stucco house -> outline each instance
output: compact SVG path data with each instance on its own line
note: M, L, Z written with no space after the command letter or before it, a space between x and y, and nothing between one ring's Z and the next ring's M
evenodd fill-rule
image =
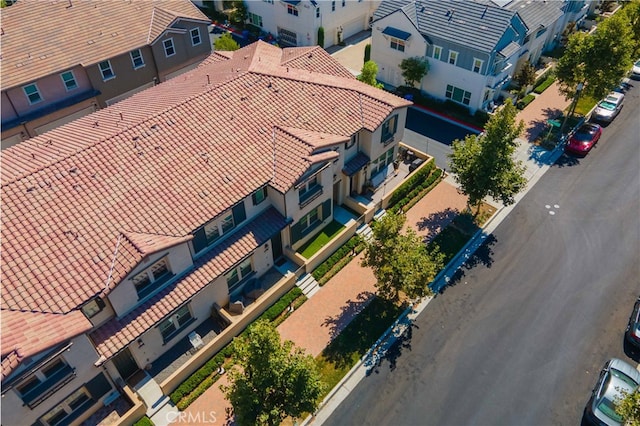
M319 46L281 49L260 41L234 52L213 53L195 69L117 103L2 151L1 307L2 414L3 424L77 425L128 386L128 380L148 367L216 313L224 310L289 253L297 249L333 219L334 209L383 174L395 159L403 133L408 101L359 82Z
M2 69L1 92L2 148L10 146L83 116L191 69L210 54L212 48L208 35L209 19L188 0L110 1L87 0L22 0L2 10Z
M266 0L262 1L246 1L248 12L248 22L278 37L278 41L281 46L310 46L318 44L317 36L319 27L323 27L325 32L324 47L329 47L363 30L368 30L371 19L380 1L346 0Z

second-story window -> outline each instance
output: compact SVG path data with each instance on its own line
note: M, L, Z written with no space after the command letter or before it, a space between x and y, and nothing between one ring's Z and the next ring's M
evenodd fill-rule
M57 357L48 362L16 386L16 390L23 401L26 405L32 408L44 401L49 395L71 380L74 376L74 369L68 365L62 357Z
M334 12L335 12L336 7L336 3L335 0L331 2L331 11Z
M40 102L44 99L41 96L37 86L35 83L22 87L25 94L29 101L29 104L32 105Z
M140 49L137 49L130 52L132 63L134 69L138 69L145 66L144 59L143 57Z
M136 289L139 299L142 299L152 293L174 276L173 275L169 267L168 261L165 256L143 271L132 278L133 283Z
M253 275L254 274L251 258L247 258L225 275L227 282L229 290L230 291L239 283Z
M441 60L442 52L442 47L433 45L433 58L437 60Z
M190 33L192 46L195 46L201 44L201 41L200 32L199 28L194 28L190 30Z
M229 232L246 220L246 210L243 202L240 202L231 209L231 210L215 219L210 221L194 232L193 246L196 253L200 252L207 247L211 245L223 236L224 234Z
M316 9L316 18L320 18L320 9L318 6Z
M483 61L479 59L475 58L474 57L473 68L473 72L480 73L481 73L482 69Z
M72 71L68 71L66 72L60 74L60 75L64 85L65 85L66 90L69 91L76 89L78 86L74 75Z
M288 6L287 4L287 10L288 14L295 16L298 16L299 13L297 8L294 6L289 4Z
M397 115L394 115L388 119L382 126L381 131L381 143L386 144L393 140L393 137L397 129Z
M318 175L316 174L299 187L299 203L301 208L309 204L312 200L316 198L322 194L322 187L319 182Z
M252 194L252 199L253 205L257 205L261 203L266 199L267 193L267 187L263 187L258 190Z
M345 144L345 150L347 150L354 146L357 143L359 134L357 133L356 133L352 135L350 141L346 143Z
M402 52L406 51L405 50L405 42L406 41L391 37L390 40L390 47L395 50Z
M163 41L164 50L165 52L165 56L168 57L172 56L176 53L173 41L173 37Z
M250 23L257 26L262 27L263 25L262 17L259 15L253 13L249 13L248 15L248 19Z
M115 78L115 73L114 73L109 60L107 60L99 63L99 67L103 80L106 81Z
M458 52L454 51L449 51L449 55L448 62L450 64L456 65L458 56Z
M163 342L165 343L175 336L190 323L193 318L188 305L185 305L173 313L170 317L163 321L157 326L163 338Z
M346 0L342 0L342 7L345 7L346 5Z

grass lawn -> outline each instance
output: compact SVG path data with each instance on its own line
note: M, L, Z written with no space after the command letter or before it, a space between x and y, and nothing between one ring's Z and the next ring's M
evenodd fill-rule
M598 100L587 96L582 95L578 101L576 107L574 114L584 116L597 104Z
M316 253L330 241L346 227L334 220L329 224L310 240L298 249L298 253L308 259Z
M326 391L322 398L334 387L382 335L401 314L404 308L384 299L374 298L370 303L324 350L316 359L319 370L323 381L328 385Z

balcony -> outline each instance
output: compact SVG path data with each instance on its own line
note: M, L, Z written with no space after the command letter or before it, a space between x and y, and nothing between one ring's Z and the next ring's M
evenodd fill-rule
M299 208L303 208L308 205L314 200L318 198L323 192L323 188L320 184L316 184L305 192L304 193L300 193L299 198Z

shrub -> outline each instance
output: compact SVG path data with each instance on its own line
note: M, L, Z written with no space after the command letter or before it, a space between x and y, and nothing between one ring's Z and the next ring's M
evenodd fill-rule
M430 161L415 173L399 187L395 190L389 201L389 207L392 207L396 204L402 199L406 197L408 193L422 183L429 175L436 166L432 158Z
M432 174L419 185L413 189L403 198L397 202L394 206L389 209L392 213L396 213L401 210L408 208L415 204L420 198L419 195L424 192L429 190L435 185L442 175L443 171L440 169L436 169Z
M518 101L516 105L518 109L523 109L535 99L535 95L531 94L529 94L527 95L519 101Z
M345 257L349 255L354 251L358 252L362 250L361 243L361 237L358 235L353 235L344 245L339 248L326 260L321 264L312 272L312 276L318 281L333 269L333 267Z
M540 94L550 86L555 80L555 76L548 76L543 82L534 88L534 93L539 94Z
M276 302L259 317L258 320L265 319L270 322L274 320L297 298L302 295L302 290L298 287L293 287L289 292L282 297Z
M320 47L324 47L324 41L325 37L324 28L319 26L317 36L318 40L318 44Z
M366 46L365 44L364 57L364 61L365 63L370 60L371 56L371 44L367 44Z
M154 426L154 424L149 417L145 415L140 419L134 423L134 426Z

